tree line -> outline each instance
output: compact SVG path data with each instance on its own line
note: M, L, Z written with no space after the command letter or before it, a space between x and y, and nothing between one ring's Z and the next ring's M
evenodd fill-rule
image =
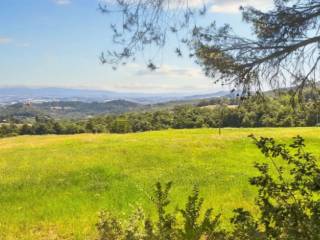
M292 106L292 100L290 96L285 94L279 97L269 97L261 98L253 97L243 102L239 105L236 105L236 99L219 99L205 100L195 105L186 105L176 106L171 109L167 109L139 112L135 112L118 115L97 116L89 119L75 120L56 120L49 117L41 116L36 117L34 122L17 124L13 123L2 124L0 128L0 136L31 135L58 134L101 133L121 133L140 132L158 130L173 129L209 128L232 127L292 127L315 126L319 124L320 118L320 107L315 100L307 100L295 107Z

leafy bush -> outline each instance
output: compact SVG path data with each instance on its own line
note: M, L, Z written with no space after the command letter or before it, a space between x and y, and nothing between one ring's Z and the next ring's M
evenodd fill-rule
M136 213L127 221L122 221L102 211L97 227L99 234L98 240L197 240L205 239L210 240L230 239L243 240L273 239L280 240L313 240L320 239L320 200L319 196L320 186L320 169L314 156L305 151L304 139L298 136L293 139L293 143L288 146L277 142L271 138L258 138L250 136L263 155L268 159L270 163L255 163L260 175L250 179L250 184L257 187L258 193L256 200L256 205L259 210L258 214L254 216L244 209L234 209L234 215L230 220L232 228L229 232L221 228L220 221L220 215L213 216L212 209L202 210L203 200L199 195L199 189L195 187L184 208L173 212L168 212L167 208L170 203L169 194L172 183L168 183L163 187L159 182L155 186L155 190L151 199L157 209L157 216L155 220L146 217L141 209L137 209Z
M304 139L299 136L295 137L292 144L288 147L284 144L276 143L274 139L270 138L262 138L258 139L253 136L251 136L257 146L265 157L269 159L273 168L276 172L275 177L270 172L270 165L265 163L258 163L254 166L260 171L260 176L250 179L250 183L258 188L258 196L256 200L256 205L259 209L260 217L256 220L249 214L243 222L237 219L240 224L247 223L250 218L250 229L255 228L255 232L261 231L261 235L265 239L305 239L320 239L320 201L319 197L320 185L320 170L315 157L311 154L305 151Z
M199 240L206 235L206 239L221 239L226 234L219 230L220 225L219 224L220 215L213 217L212 214L212 209L206 210L204 215L201 219L201 208L203 203L203 199L199 197L199 192L197 187L195 187L192 194L189 198L184 209L180 209L173 213L167 211L167 207L170 203L169 194L172 184L168 182L164 187L160 183L156 183L153 196L151 199L155 206L157 211L157 218L154 222L151 218L147 218L142 210L139 208L127 222L122 222L108 213L104 212L100 213L100 219L97 225L99 236L98 240L166 240L182 239ZM177 220L179 216L183 219L181 225Z

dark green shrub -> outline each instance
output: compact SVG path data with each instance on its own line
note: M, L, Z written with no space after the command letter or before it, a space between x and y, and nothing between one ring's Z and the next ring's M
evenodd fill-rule
M243 209L234 209L234 216L230 221L233 229L228 232L221 229L219 222L220 215L212 217L212 209L202 210L203 199L199 197L198 187L194 188L193 192L188 198L185 208L173 213L167 211L167 207L170 203L169 194L172 184L168 183L163 187L160 183L156 184L152 199L157 211L157 220L147 219L140 209L127 224L111 216L103 213L98 224L99 240L113 239L118 240L193 240L264 240L320 240L320 169L314 156L305 151L304 139L299 136L294 138L293 143L288 146L277 142L271 138L257 138L251 136L257 146L270 163L256 163L255 166L261 174L250 179L250 184L258 188L258 195L255 202L259 211L256 216Z
M193 194L189 197L186 205L184 209L179 209L174 213L167 212L167 207L170 203L169 197L169 193L172 183L167 183L164 187L160 183L156 183L154 193L151 199L157 211L157 216L156 220L146 218L142 210L138 209L136 213L132 216L130 220L126 222L122 222L116 218L104 212L100 213L100 220L97 226L99 234L98 240L169 240L188 239L192 240L209 239L222 239L225 235L223 232L219 231L219 220L220 216L212 217L212 210L210 209L206 210L203 218L201 220L200 216L203 199L199 197L199 192L197 188L194 189ZM183 224L179 224L177 220L177 213L180 213L183 220Z
M293 143L288 147L284 144L280 144L271 138L263 138L258 139L251 135L251 137L264 156L270 160L271 164L259 163L255 165L261 175L251 179L250 183L258 188L258 196L256 200L256 205L260 211L259 217L256 221L266 239L320 239L320 202L319 198L320 184L320 169L314 156L305 151L304 139L299 136L295 137ZM276 171L275 175L270 173L271 166Z

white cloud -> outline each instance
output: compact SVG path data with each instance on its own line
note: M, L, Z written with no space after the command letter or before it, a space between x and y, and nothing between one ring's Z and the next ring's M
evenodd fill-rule
M17 47L26 48L30 47L31 46L30 43L26 42L22 43L20 43L16 44Z
M151 71L145 67L141 67L140 69L136 71L136 75L141 76L154 76L158 77L175 78L203 78L204 76L200 69L194 68L184 68L167 65L163 65L154 71Z
M19 47L25 48L30 47L30 44L27 42L20 42L11 38L7 37L4 37L0 36L0 45L4 45L14 43L14 46Z
M273 4L273 0L176 0L174 1L170 0L166 0L168 1L164 3L164 6L167 6L172 9L178 8L184 6L186 6L186 2L187 3L189 7L201 7L205 5L208 6L210 12L217 13L239 13L239 7L242 6L252 6L257 8L263 10L269 9ZM115 0L98 0L98 2L103 3L115 3ZM130 1L134 3L135 0ZM143 1L147 1L149 0L145 0Z
M9 44L13 41L11 38L5 37L1 37L0 35L0 45Z
M273 5L273 1L271 0L258 0L260 1L254 0L213 0L212 2L211 0L210 12L217 13L239 13L239 10L240 6L251 6L261 10L265 10L270 9Z
M54 0L54 4L55 3L58 5L66 5L71 4L71 0Z
M174 1L170 0L166 0L168 1L167 5L170 5L171 8L176 8L181 6L185 6L186 2L187 2L189 7L201 7L205 5L208 7L210 12L219 13L239 13L239 7L242 6L252 6L257 8L263 10L269 9L273 4L273 0L176 0Z
M183 67L172 65L164 64L154 71L149 70L146 65L142 64L135 63L131 63L126 65L126 76L121 81L117 83L113 83L108 86L115 90L128 91L155 92L196 92L216 90L220 90L222 86L215 86L212 81L204 75L200 68L195 67L197 66Z
M200 91L217 90L212 86L214 85L206 84L182 85L170 84L168 84L146 83L131 82L130 84L116 84L112 85L112 90L128 91L139 92L154 92L152 93L161 92L191 92Z

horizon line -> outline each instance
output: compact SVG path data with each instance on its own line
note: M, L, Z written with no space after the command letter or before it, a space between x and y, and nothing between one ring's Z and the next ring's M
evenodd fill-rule
M42 85L0 85L0 89L21 88L37 90L40 89L58 89L79 90L97 91L106 92L127 93L153 94L167 94L182 93L180 94L195 93L199 94L202 93L215 93L223 91L230 91L226 89L218 89L190 90L186 90L182 88L181 89L171 90L157 90L156 88L151 90L139 90L137 89L133 90L108 88L110 89L104 88L92 88L84 86L66 86L52 85L48 86Z

